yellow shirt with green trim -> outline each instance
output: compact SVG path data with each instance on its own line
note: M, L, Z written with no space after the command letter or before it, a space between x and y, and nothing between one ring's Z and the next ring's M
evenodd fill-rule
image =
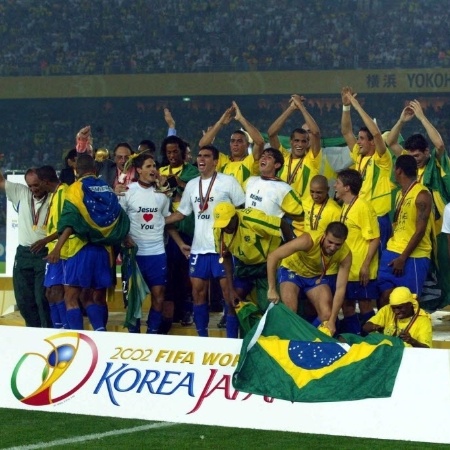
M362 174L363 182L359 195L363 199L370 201L378 216L383 216L391 211L391 193L394 186L390 179L392 174L393 166L392 158L389 150L380 156L377 151L371 156L363 156L359 155L359 147L356 143L351 152L351 157L355 164L353 168Z
M384 327L383 334L390 336L397 336L407 328L412 318L408 318L396 320L394 314L390 305L385 305L368 321L374 324ZM424 310L420 309L419 314L408 331L412 338L432 348L432 323L430 315L425 312ZM405 346L411 347L411 345L405 342Z
M387 243L387 249L400 254L404 251L416 229L417 212L416 199L420 192L428 189L420 183L417 183L406 195L402 203L402 192L398 192L396 199L396 204L399 210L395 215L397 219L393 224L393 232L392 236ZM434 217L432 212L428 220L424 236L413 251L410 256L415 258L424 257L430 258L432 246L432 236Z
M281 145L280 145L279 149L282 153L285 161L278 173L280 179L290 184L298 196L302 199L304 195L309 195L309 187L311 178L318 174L320 169L321 159L318 155L316 158L311 150L307 151L307 152L303 159L295 159L291 158L291 152L286 149ZM288 182L289 171L291 176L295 173L290 183Z
M49 236L56 232L57 232L57 226L59 218L61 214L68 186L67 184L60 184L55 192L50 195L52 195L50 200L48 221L47 222L47 236ZM69 243L70 242L66 241L61 250L60 257L67 260ZM48 251L51 252L54 248L58 239L55 239L47 244Z
M329 223L340 220L341 208L337 203L337 202L330 198L327 199L324 207L322 209L322 205L315 204L311 196L305 197L302 202L304 213L304 231L307 232L314 230L324 232Z
M348 204L344 204L341 210L340 221L346 225L348 229L348 236L346 241L352 250L352 263L349 276L349 281L359 281L359 273L368 252L370 241L380 237L380 231L376 213L371 204L365 199L358 197L352 205ZM372 280L376 279L378 268L378 252L376 252L369 266L369 278Z
M239 223L235 235L221 232L221 228L214 228L214 234L216 250L220 254L222 245L221 239L223 239L224 250L226 249L235 257L247 265L253 265L267 262L267 255L272 251L279 247L282 242L282 237L280 228L281 218L267 215L263 211L252 208L246 208L241 210L236 210L239 219Z
M286 258L281 261L281 266L296 273L301 276L307 278L313 278L321 275L323 270L323 265L321 247L321 243L324 233L319 231L310 231L308 234L310 235L313 241L313 246L308 252L300 251L295 253ZM340 263L345 259L350 252L349 246L345 242L332 257L323 256L326 270L326 274L332 275L338 272Z
M239 183L242 188L244 183L250 176L259 174L259 167L252 154L247 155L244 159L236 161L231 160L229 155L220 152L217 167L217 171L229 175L233 176Z

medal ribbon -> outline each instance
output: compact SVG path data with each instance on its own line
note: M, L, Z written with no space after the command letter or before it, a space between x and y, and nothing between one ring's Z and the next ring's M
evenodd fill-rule
M329 197L327 197L326 201L322 204L316 216L316 218L313 222L315 202L314 202L310 213L310 224L311 230L317 230L319 221L321 217L321 215L329 199Z
M217 175L217 171L216 173L215 171L212 177L208 188L205 197L203 197L202 186L202 180L200 177L199 182L199 187L200 207L200 213L204 212L208 207L208 200L214 183Z
M293 181L298 171L302 166L302 165L304 158L304 157L299 159L299 161L296 165L291 175L291 168L293 159L291 154L289 158L288 171L287 182L289 185L292 184Z
M345 224L345 222L349 213L350 210L358 198L357 194L352 200L345 211L345 213L343 212L341 212L340 221L341 222Z
M322 271L320 277L316 280L315 284L320 284L324 276L325 276L331 261L331 257L327 264L325 259L325 255L323 251L322 245L323 245L324 238L323 236L320 242L321 256L321 261Z
M33 225L33 229L34 231L37 227L41 210L47 198L48 194L44 194L46 195L42 198L42 202L41 205L37 211L36 212L34 197L32 197L31 211L32 215ZM50 206L47 210L46 217L45 217L43 226L46 226L48 219L50 211Z
M361 156L361 158L359 162L358 168L358 172L360 172L363 180L365 179L365 175L369 164L371 162L372 156L370 156L362 171L361 170L361 165L363 160L363 156Z
M402 207L407 195L414 186L419 183L417 181L413 181L405 192L402 196L397 202L396 204L393 222L394 226L396 225Z

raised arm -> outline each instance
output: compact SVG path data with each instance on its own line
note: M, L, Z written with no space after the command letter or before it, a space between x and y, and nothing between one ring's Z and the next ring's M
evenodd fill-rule
M199 148L203 147L203 146L212 144L217 134L223 125L228 125L233 118L235 111L233 106L229 107L217 122L205 132L203 136L199 142Z
M168 131L167 136L177 135L176 134L176 124L174 119L169 109L168 108L164 108L164 118L166 122L168 127Z
M375 148L377 152L380 156L386 153L387 149L382 136L381 132L379 128L375 122L365 111L360 104L356 98L357 94L356 93L352 94L347 93L347 98L356 111L358 112L365 125L368 129L372 135L375 143Z
M348 97L348 93L351 97L352 91L350 87L343 87L341 91L341 95L343 107L341 121L341 132L343 136L350 151L352 150L357 141L353 132L352 125L350 110L351 110L351 102Z
M421 106L418 100L414 100L410 102L410 108L414 111L415 115L420 121L424 127L430 139L434 146L437 150L437 156L439 160L445 153L445 147L444 142L440 134L437 130L431 123L425 115Z
M252 153L255 161L259 160L262 154L264 147L264 140L261 134L258 129L249 122L242 114L239 107L234 100L232 103L235 113L235 118L242 126L248 134L249 134L253 141L253 146Z
M297 108L292 99L292 97L289 102L289 105L285 111L272 123L268 130L269 144L270 142L271 147L276 148L274 149L279 149L280 143L278 136L279 133L286 121Z
M386 145L391 149L395 156L400 156L404 150L402 146L398 142L399 137L402 129L405 123L411 120L414 116L414 111L409 105L403 109L401 114L397 122L392 128L386 138Z
M320 130L316 122L309 112L308 112L304 103L305 97L296 94L292 96L293 102L297 108L303 116L305 122L309 129L310 143L310 148L315 157L319 154L321 147L321 139Z

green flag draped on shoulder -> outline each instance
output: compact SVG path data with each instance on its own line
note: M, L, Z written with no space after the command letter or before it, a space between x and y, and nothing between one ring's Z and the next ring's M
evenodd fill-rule
M366 338L360 338L349 347L322 333L281 304L271 305L261 320L244 339L240 355L239 363L233 376L233 387L240 391L298 402L323 402L344 401L391 396L404 348L404 344L399 338L373 334ZM350 342L355 342L353 336L343 335Z
M93 176L87 176L77 181L71 185L67 191L62 213L58 222L58 232L61 233L66 227L71 227L76 235L80 238L99 245L119 245L128 233L130 226L129 218L121 207L119 203L116 195L104 181Z

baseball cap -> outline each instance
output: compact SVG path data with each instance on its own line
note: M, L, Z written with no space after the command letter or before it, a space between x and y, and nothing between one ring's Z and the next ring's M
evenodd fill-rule
M222 202L217 205L214 209L214 228L225 228L229 223L232 218L236 213L236 209L234 205L230 203L226 202Z

